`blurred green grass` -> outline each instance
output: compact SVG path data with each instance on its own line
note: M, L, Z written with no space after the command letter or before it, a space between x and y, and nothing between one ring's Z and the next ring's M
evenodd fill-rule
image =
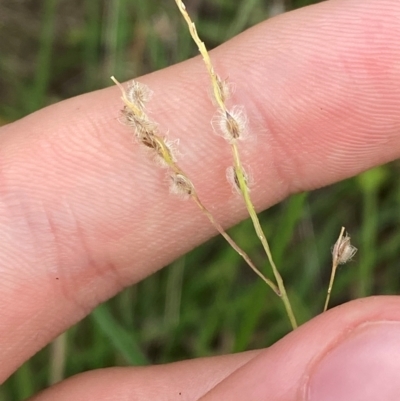
M66 377L86 370L117 365L160 363L268 346L290 330L281 303L220 238L215 238L134 287L128 289L97 309L80 323L68 331L61 348L61 357L56 355L53 348L47 347L20 368L0 389L0 401L21 400L45 387L54 379L55 366L60 363ZM0 43L0 122L12 121L44 106L81 93L110 85L109 76L113 74L123 80L162 68L197 54L172 0L133 0L85 1L47 0L36 2L7 0L0 3L0 32L5 40ZM341 225L346 226L359 250L354 262L340 270L333 290L332 305L357 297L375 294L394 294L399 292L400 272L397 268L400 242L399 221L400 186L398 182L399 163L392 163L343 182L308 194L295 195L260 215L261 219L300 321L304 322L321 312L330 270L330 248L337 238ZM284 8L291 9L314 3L310 1L218 0L192 0L186 2L190 11L196 18L200 34L209 46L213 47ZM231 230L231 234L252 256L258 265L264 265L265 258L248 220Z

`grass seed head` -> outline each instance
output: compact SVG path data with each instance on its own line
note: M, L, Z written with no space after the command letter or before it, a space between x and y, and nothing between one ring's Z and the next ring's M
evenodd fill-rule
M193 184L189 179L189 178L182 174L178 173L175 173L171 174L171 179L170 192L174 194L178 195L185 199L189 197L195 193Z
M217 82L219 94L221 99L224 103L230 98L232 90L232 86L227 79L222 80L218 75L217 78Z
M226 110L227 111L220 110L217 115L213 120L212 124L215 131L220 134L230 143L234 142L237 140L242 140L246 138L247 126L247 119L243 108L239 106L234 106L230 111Z
M352 245L350 241L351 240L350 236L346 233L345 235L340 237L334 245L332 249L332 254L333 260L337 262L337 264L344 264L351 260L357 252L357 248Z
M234 192L241 194L242 192L240 187L240 183L236 169L234 166L231 166L227 168L226 172L226 176L227 180L230 184ZM250 190L249 185L249 181L250 181L248 173L242 168L242 172L244 180L244 182L248 190Z
M154 160L159 166L163 168L167 168L171 167L176 164L177 160L176 155L177 151L176 150L176 142L169 141L165 138L159 137L155 138L156 143Z
M158 131L158 127L156 123L148 119L145 113L142 113L139 115L136 114L126 105L122 111L122 122L135 130L135 135L139 138L143 135L157 135Z
M127 99L130 103L135 104L140 110L144 110L146 104L150 99L152 95L152 91L145 85L139 82L132 80L128 85L125 91L125 95Z

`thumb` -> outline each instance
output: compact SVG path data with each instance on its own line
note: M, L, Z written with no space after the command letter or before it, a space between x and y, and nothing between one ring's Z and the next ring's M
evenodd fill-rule
M400 299L396 297L375 297L355 301L332 310L312 320L251 360L228 377L200 400L205 401L228 399L232 401L240 400L303 401L368 401L373 400L398 401L400 397Z

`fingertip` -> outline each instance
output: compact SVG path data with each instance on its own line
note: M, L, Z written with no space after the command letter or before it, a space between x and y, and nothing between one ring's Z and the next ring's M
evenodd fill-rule
M308 401L335 401L339 400L358 401L374 401L380 399L388 401L396 401L400 399L400 382L397 375L400 370L400 321L375 321L363 324L354 329L349 336L333 349L326 354L315 364L310 373L310 379L306 385L304 399Z
M269 399L279 401L331 401L343 400L354 401L384 399L376 396L380 390L391 399L399 399L400 386L395 378L400 366L398 355L400 323L400 299L396 297L373 297L354 301L331 310L306 323L271 347L262 352L228 377L205 396L201 401L211 401L223 399L229 399L233 401L246 399L259 400ZM364 382L370 382L374 390L368 388Z

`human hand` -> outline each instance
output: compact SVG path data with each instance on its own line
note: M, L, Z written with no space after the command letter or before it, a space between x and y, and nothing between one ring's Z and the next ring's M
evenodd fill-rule
M211 236L214 231L202 214L190 202L182 203L168 194L163 175L136 149L126 128L115 121L121 105L119 90L114 87L78 97L42 110L0 130L1 315L0 320L0 377L2 382L24 361L100 303L130 284L137 282ZM400 41L400 4L394 0L359 1L355 0L333 0L282 16L255 27L214 51L212 55L219 71L237 85L235 101L246 106L252 130L259 133L257 141L248 141L244 156L253 168L255 182L267 183L253 189L253 199L260 210L292 193L327 185L400 156ZM399 398L400 388L396 373L399 369L400 303L396 297L359 300L332 310L314 319L266 350L143 368L117 368L78 375L38 395L35 400L225 400L390 400ZM207 166L229 166L230 152L217 136L208 135L214 110L204 90L208 83L203 64L198 58L140 79L156 92L151 105L153 114L172 139L178 138L186 156L180 162L194 182L205 203L212 206L218 220L228 226L245 217L245 210L239 199L235 200L225 182L225 168L206 169L202 160L207 159Z

